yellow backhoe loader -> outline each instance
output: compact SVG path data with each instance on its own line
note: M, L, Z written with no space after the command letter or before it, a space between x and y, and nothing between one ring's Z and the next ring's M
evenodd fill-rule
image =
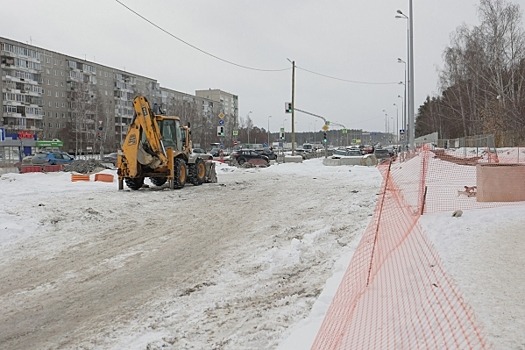
M205 161L196 154L192 153L191 133L190 125L182 126L179 117L154 114L148 101L144 96L138 96L133 100L134 117L128 129L125 139L117 156L118 180L118 188L122 191L125 182L130 189L137 190L143 187L145 178L149 177L152 184L162 186L167 182L169 188L174 189L183 188L188 181L194 185L200 185L205 182L218 182L213 161Z

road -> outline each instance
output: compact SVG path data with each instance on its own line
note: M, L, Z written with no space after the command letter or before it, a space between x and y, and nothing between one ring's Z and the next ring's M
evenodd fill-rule
M261 349L274 347L287 327L306 315L322 289L335 261L346 247L359 237L374 206L376 186L363 187L331 179L329 175L295 176L249 169L239 175L219 174L219 183L188 187L177 191L149 189L139 191L71 192L58 195L36 194L30 205L16 206L10 210L21 217L37 217L39 222L31 238L6 246L0 257L0 341L3 349L81 349L118 348L132 337L137 337L135 344L141 349L141 336L151 336L150 347L235 349L241 336L254 338L249 343ZM285 266L272 266L268 254L274 257L286 254L292 242L320 230L325 233L316 239L316 248L309 252L305 246L300 260ZM335 218L333 213L346 205L353 208L353 214L345 218ZM267 329L257 328L262 316L268 319ZM341 191L348 191L347 199L341 196ZM281 303L288 298L295 302Z

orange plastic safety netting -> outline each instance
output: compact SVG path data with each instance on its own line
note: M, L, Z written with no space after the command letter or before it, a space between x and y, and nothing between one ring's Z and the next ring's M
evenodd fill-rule
M373 217L358 247L329 308L312 347L314 349L443 349L447 348L464 349L481 349L490 347L474 317L472 310L464 301L459 291L443 267L440 258L418 223L419 216L426 210L448 209L446 200L436 207L428 202L436 200L428 194L438 188L439 181L453 177L457 172L451 172L447 164L435 158L432 152L424 150L407 160L379 166L384 178L381 194ZM476 182L471 166L465 173L466 179L457 180L459 185ZM434 172L442 172L440 180ZM449 207L454 208L454 197Z

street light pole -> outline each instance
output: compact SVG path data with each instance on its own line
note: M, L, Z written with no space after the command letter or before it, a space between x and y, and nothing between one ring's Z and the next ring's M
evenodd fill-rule
M406 128L405 132L407 136L407 146L413 149L415 146L414 142L415 134L414 97L414 77L413 42L413 11L412 0L409 0L409 16L405 15L401 10L397 10L396 18L402 18L406 19L408 23L407 28L407 43L408 65L408 75L407 73L408 84L406 85L408 93L408 100L406 104L407 120Z
M414 52L413 29L413 9L412 0L409 0L409 19L410 27L409 31L410 35L409 46L409 74L410 78L409 83L409 92L410 108L410 112L408 116L410 125L409 144L412 149L416 148L415 147L415 121L414 88Z
M400 58L398 58L398 63L403 63L405 67L404 76L404 84L403 82L404 88L404 93L403 97L404 101L404 107L402 111L402 125L404 132L405 135L407 135L407 65L406 61L405 61ZM407 39L408 37L408 32L407 34Z
M405 102L402 96L400 95L398 95L398 98L401 99L402 110L401 119L401 123L402 123L401 127L404 131L404 125L403 127L405 114L406 110L406 107ZM400 130L398 127L399 143L401 143L401 135Z
M246 119L247 127L247 143L249 146L250 142L249 136L250 128L250 123L249 116L252 112L253 111L249 111L247 114L247 121Z
M268 138L268 147L271 147L270 142L270 120L271 116L268 116L268 126L267 130Z
M395 103L392 105L396 106L396 132L395 136L396 144L400 143L399 142L399 109L397 104Z

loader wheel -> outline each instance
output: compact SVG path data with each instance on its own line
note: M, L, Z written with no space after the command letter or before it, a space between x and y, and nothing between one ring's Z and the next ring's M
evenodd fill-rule
M176 158L175 160L174 179L174 188L179 189L184 187L186 183L187 179L187 166L184 160L180 158Z
M156 186L160 186L159 187L165 184L167 180L167 178L165 177L150 177L150 181Z
M205 182L206 178L206 167L205 163L202 159L198 158L195 162L194 164L190 164L189 167L189 178L191 183L196 186L200 185Z
M126 185L132 190L138 190L143 186L144 182L144 177L139 177L135 178L125 178Z

